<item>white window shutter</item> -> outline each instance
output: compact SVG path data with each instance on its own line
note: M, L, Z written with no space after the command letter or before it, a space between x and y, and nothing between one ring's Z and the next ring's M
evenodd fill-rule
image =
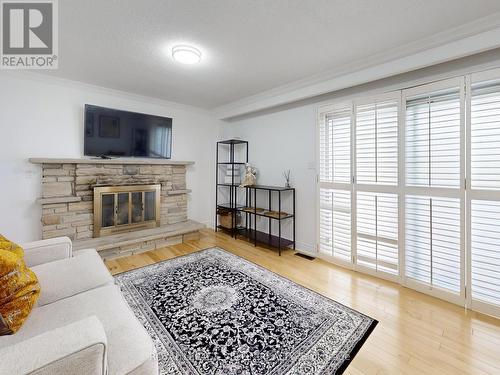
M351 192L331 189L320 189L320 233L319 250L322 254L349 262L351 261Z
M470 140L471 154L470 158L471 168L471 187L474 189L483 189L500 190L500 82L488 82L476 84L472 86L471 111Z
M406 277L420 282L426 285L439 288L459 295L461 291L461 241L460 200L454 198L432 197L407 195L405 205L406 214L405 219L405 255Z
M488 313L500 314L500 80L489 80L475 83L471 86L470 125L470 193L471 197L470 210L470 254L471 262L470 266L471 298L473 304L481 303L480 309L485 310L484 304L495 308L485 308Z
M365 192L357 192L357 261L360 265L380 271L396 275L398 274L398 195L392 194Z
M356 106L356 183L361 184L383 184L396 185L398 181L398 103L395 101Z
M320 125L320 181L324 182L351 183L351 164L351 159L350 155L351 151L351 109L340 109L327 114Z
M423 95L407 98L406 105L405 133L406 181L406 186L423 186L456 188L460 187L460 159L461 111L460 88L438 91Z
M471 205L471 291L473 299L500 306L500 205L500 201L473 200Z

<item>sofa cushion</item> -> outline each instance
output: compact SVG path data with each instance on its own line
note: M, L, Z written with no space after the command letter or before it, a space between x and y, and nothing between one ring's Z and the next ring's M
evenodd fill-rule
M137 319L125 301L118 288L113 285L107 285L43 306L35 308L23 327L14 335L0 337L0 347L10 345L46 331L61 327L75 321L91 316L95 314L103 326L106 334L108 346L108 365L109 375L118 374L127 374L140 368L155 356L155 350L151 338Z
M47 263L32 267L33 272L37 275L41 286L41 294L38 303L39 307L101 286L114 283L114 280L105 266L102 260L94 249L78 255L74 257Z
M25 266L23 249L20 246L0 235L0 336L15 333L21 326L27 318L35 304L40 294L40 285L35 274Z

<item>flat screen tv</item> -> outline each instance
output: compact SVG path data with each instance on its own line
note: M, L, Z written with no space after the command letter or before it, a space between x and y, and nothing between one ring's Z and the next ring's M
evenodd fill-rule
M172 128L172 118L143 114L101 107L87 104L85 108L84 122L85 126L84 143L84 152L86 156L109 157L128 157L171 158Z

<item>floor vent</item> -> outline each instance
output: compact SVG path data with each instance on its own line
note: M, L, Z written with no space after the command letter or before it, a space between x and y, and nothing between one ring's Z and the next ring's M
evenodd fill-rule
M315 259L315 257L314 257L300 253L295 253L294 255L304 258L308 260L312 260L311 261Z

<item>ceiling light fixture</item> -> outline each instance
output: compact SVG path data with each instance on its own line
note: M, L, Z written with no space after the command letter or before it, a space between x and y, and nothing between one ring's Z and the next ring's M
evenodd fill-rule
M177 45L172 48L172 56L174 60L180 63L184 64L193 65L199 63L201 60L201 52L196 48L191 46L185 45Z

